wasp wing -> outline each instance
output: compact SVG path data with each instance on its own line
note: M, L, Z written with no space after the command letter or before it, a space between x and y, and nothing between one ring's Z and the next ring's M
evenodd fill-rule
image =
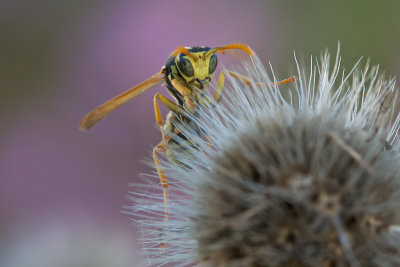
M131 99L139 95L145 91L149 89L158 85L162 84L164 80L164 68L161 72L154 75L148 79L137 85L129 89L117 96L109 100L96 108L86 115L81 121L79 125L79 129L85 131L89 129L114 110Z

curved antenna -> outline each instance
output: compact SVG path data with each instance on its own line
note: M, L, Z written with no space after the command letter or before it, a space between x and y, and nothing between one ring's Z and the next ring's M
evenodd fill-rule
M188 51L188 49L182 46L178 46L171 54L170 56L172 57L176 57L177 56L181 53L183 53L187 55L188 56L190 56L193 60L197 60L196 59L193 54Z
M206 57L213 53L225 53L225 50L236 49L238 49L244 51L250 55L251 56L253 56L255 54L252 49L248 46L244 44L238 43L234 43L230 44L213 48L208 51L205 56Z

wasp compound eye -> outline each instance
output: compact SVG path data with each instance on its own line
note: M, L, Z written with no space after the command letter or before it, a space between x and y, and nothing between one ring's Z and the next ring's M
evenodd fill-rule
M190 77L194 76L194 71L192 65L188 59L184 58L184 54L180 54L178 58L177 64L178 62L178 67L181 73L188 77Z
M217 57L215 53L210 57L209 66L209 73L212 74L215 70L217 66L217 60L218 62Z

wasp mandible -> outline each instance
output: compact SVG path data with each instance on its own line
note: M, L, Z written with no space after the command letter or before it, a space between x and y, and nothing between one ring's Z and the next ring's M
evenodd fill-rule
M220 53L224 53L228 50L237 49L246 52L250 57L254 56L254 52L249 46L238 43L225 45L212 48L208 47L186 47L180 46L173 51L162 68L160 72L155 74L148 79L104 103L96 108L85 116L80 122L79 127L82 130L88 130L112 111L129 100L139 95L145 91L151 88L165 83L169 94L174 98L176 102L170 100L160 93L156 93L154 97L154 109L157 126L159 126L162 134L162 140L153 150L153 157L163 191L163 195L165 210L165 223L168 219L168 180L160 166L158 155L159 152L166 154L170 161L176 161L172 155L171 150L180 150L184 149L176 139L177 135L182 140L189 141L183 136L179 136L180 132L174 125L178 122L185 122L189 126L193 125L193 122L185 116L185 112L196 116L199 106L208 108L209 101L204 97L204 92L209 86L217 66L218 60L216 54ZM237 73L222 71L219 76L217 86L213 97L216 102L220 101L224 88L224 81L226 73L249 84L251 83L249 79ZM158 102L159 100L170 110L165 121L163 121ZM294 81L294 77L290 78L276 83L277 84L284 84Z

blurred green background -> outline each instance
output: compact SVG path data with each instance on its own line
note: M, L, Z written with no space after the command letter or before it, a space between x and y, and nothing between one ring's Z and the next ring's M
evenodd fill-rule
M171 51L179 45L189 46L200 45L214 46L235 42L245 43L252 47L265 63L271 62L278 77L282 79L294 74L293 52L307 61L311 54L317 56L327 48L334 54L340 41L343 67L349 70L360 57L369 58L390 76L397 76L400 70L399 58L400 32L399 1L215 1L65 1L17 1L3 0L0 4L0 123L0 266L24 266L26 259L31 266L45 266L50 248L54 249L54 261L67 262L77 254L76 236L80 236L79 243L97 253L80 253L77 262L96 262L96 266L127 266L137 261L135 251L141 248L135 239L141 234L138 225L131 226L127 215L120 214L121 206L129 204L127 197L130 182L139 182L140 174L153 172L143 161L151 162L150 150L161 138L154 121L152 98L157 90L165 93L164 88L153 89L117 110L88 133L80 133L76 126L83 115L99 104L159 71ZM103 250L111 253L105 260L96 255L107 255ZM98 243L110 245L102 248Z

